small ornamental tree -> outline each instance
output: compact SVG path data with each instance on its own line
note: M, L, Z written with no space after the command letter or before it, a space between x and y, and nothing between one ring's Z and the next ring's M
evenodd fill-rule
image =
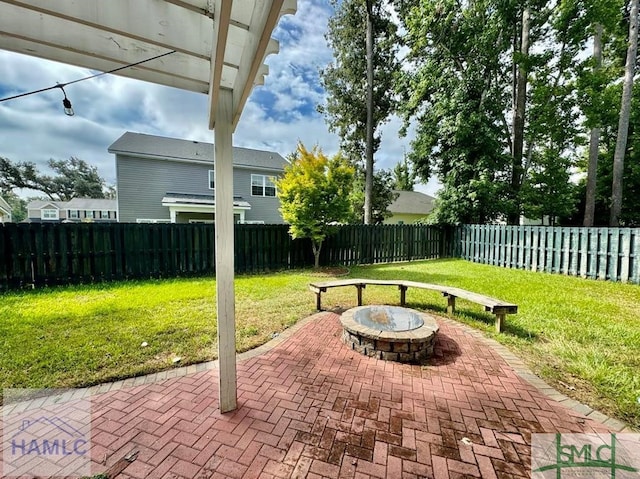
M295 153L290 156L291 164L286 167L282 178L277 181L277 193L281 204L280 208L284 221L290 225L289 232L292 238L311 238L315 262L315 268L319 268L319 258L322 244L333 225L347 221L350 214L349 194L353 184L354 169L339 153L331 158L326 157L317 146L309 151L300 142Z

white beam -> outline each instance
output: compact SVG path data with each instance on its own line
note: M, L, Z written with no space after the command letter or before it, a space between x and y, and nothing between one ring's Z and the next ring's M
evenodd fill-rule
M0 32L10 37L54 47L59 50L59 56L51 60L69 63L65 52L80 53L111 61L116 61L124 65L141 61L169 51L162 47L85 25L42 14L38 12L8 4L3 4L0 19ZM177 52L171 56L155 60L146 65L164 73L208 83L210 74L210 64L207 60Z
M84 0L80 2L71 0L0 0L2 2L24 7L48 15L75 22L156 45L171 50L175 50L209 60L211 55L212 45L211 31L213 23L210 17L163 1L139 0L110 0L106 2L102 0Z
M257 76L266 54L267 48L271 40L270 36L280 17L284 0L270 0L272 1L256 2L251 24L244 47L243 53L236 78L234 101L233 109L234 113L233 123L234 127L239 120L243 108L250 94Z
M215 110L216 125L214 135L214 153L216 186L215 193L216 214L215 223L216 292L219 375L219 410L224 413L237 408L237 382L235 336L234 250L233 187L232 132L233 134L232 118L233 92L220 89L217 103L213 106Z
M46 59L60 61L63 57L65 63L104 72L127 65L124 63L104 59L79 52L72 52L47 45L19 38L7 36L0 32L0 43L3 49ZM151 67L155 62L151 62L125 69L116 73L120 76L132 78L200 93L207 93L209 88L208 82L198 81L181 76L160 71ZM74 79L64 78L56 78L52 80L63 82Z
M223 62L227 46L227 42L231 12L233 0L215 0L215 16L213 34L213 41L216 46L212 53L210 65L210 82L209 97L210 105L209 114L209 128L214 130L216 118L216 108L219 96L220 89L223 70Z

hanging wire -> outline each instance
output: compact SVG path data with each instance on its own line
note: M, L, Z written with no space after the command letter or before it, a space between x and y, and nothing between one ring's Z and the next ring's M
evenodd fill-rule
M76 83L92 79L101 76L123 70L129 68L176 53L176 51L174 50L144 60L122 66L105 72L101 72L90 76L78 79L65 83L57 83L56 85L8 97L0 99L0 102L3 102L19 98L52 90L59 88L62 89L67 86Z

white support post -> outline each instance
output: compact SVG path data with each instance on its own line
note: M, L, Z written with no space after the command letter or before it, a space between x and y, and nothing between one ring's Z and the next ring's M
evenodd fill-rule
M219 362L219 406L222 413L235 410L237 406L237 386L235 332L234 255L233 187L232 133L233 135L232 114L233 92L221 89L216 106L216 118L214 134L215 142L215 176L216 180L215 197L216 210L215 219L215 254L216 272L218 358Z

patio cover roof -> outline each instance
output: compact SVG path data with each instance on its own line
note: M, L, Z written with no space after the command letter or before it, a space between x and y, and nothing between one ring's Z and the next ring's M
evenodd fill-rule
M272 32L282 15L295 13L297 0L0 0L0 48L96 70L105 71L143 61L155 56L174 51L171 55L118 71L119 75L207 94L209 98L209 127L215 130L215 173L219 186L215 191L216 215L215 231L216 245L216 306L217 310L220 401L221 413L237 408L237 387L235 341L234 252L232 134L254 84L261 84L268 71L263 63L265 56L278 50L277 42L271 39Z
M270 36L281 15L295 13L297 0L4 0L0 0L0 48L101 71L107 71L175 50L174 54L116 72L120 75L191 91L209 94L211 99L210 128L215 126L215 106L221 89L233 91L232 122L235 128L253 85L262 83L269 69L263 63L265 56L278 51L278 44Z

